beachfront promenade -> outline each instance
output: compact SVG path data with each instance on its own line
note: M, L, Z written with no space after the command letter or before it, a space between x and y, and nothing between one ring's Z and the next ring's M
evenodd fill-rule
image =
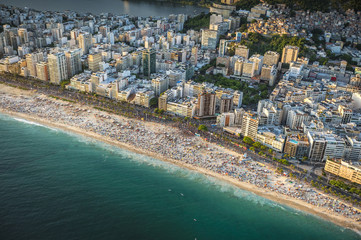
M199 137L193 136L186 136L179 129L162 124L130 119L76 104L53 99L43 95L36 95L32 94L24 95L19 94L19 89L16 94L0 93L0 109L5 112L13 112L25 114L38 120L55 124L60 124L79 129L79 132L88 132L108 138L115 142L123 143L143 152L160 155L167 159L173 159L181 163L185 163L233 178L241 182L254 185L266 191L270 191L309 203L326 211L336 213L354 222L361 221L361 212L355 208L347 205L325 194L316 191L298 180L290 179L276 172L272 166L251 161L240 161L240 155L219 146L206 142Z

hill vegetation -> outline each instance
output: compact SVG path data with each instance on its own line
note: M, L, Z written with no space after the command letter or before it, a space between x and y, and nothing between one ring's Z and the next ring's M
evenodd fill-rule
M277 4L285 4L293 10L306 10L327 12L333 9L337 10L341 12L350 9L357 11L361 11L361 0L264 0L264 2L274 5ZM213 3L220 3L220 0L167 0L168 2L172 2L182 4L192 5L205 6L203 7L209 6ZM254 6L260 3L260 0L241 0L234 4L239 9L250 10ZM165 0L155 0L161 2ZM140 0L143 1L151 1L149 0Z
M307 50L305 47L306 39L297 37L293 37L285 35L273 35L270 39L269 37L265 37L258 33L249 33L248 38L241 41L241 45L247 46L250 50L250 56L257 53L263 55L268 51L275 51L282 54L283 48L287 45L298 46L300 49L300 56L307 56ZM230 47L230 55L234 55L234 50L236 45Z
M289 7L294 10L305 10L318 11L327 12L333 9L340 11L345 11L349 9L353 9L356 11L361 11L361 0L316 0L318 1L312 0L266 0L264 1L272 5L277 4L285 4ZM248 10L261 2L258 0L241 0L236 3L237 9L243 9Z
M209 26L211 13L205 14L203 11L202 13L194 17L190 17L185 21L183 31L185 32L192 29L193 30L198 31L203 28L208 28Z

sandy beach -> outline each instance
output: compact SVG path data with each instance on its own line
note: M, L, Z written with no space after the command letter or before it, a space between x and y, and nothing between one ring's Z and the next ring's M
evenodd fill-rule
M228 182L240 188L254 193L260 196L315 215L342 226L361 232L361 211L339 200L320 192L304 183L276 173L273 166L252 161L239 161L239 154L207 142L196 136L184 136L178 129L160 124L129 119L100 111L91 107L54 99L37 93L33 91L25 91L0 84L0 112L5 114L35 122L51 127L72 132L155 158Z

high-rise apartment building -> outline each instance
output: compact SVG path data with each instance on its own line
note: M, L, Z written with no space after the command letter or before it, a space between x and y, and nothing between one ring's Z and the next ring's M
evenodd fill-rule
M349 82L349 85L360 88L361 86L361 75L359 74L355 74L357 75L352 76Z
M180 23L184 23L187 19L187 15L183 14L178 14L177 19L178 22Z
M81 60L82 51L79 47L79 49L76 49L68 51L65 54L67 63L68 77L69 78L81 72L82 71L82 67Z
M50 81L51 82L55 84L60 84L62 80L66 80L68 77L65 54L62 52L56 52L58 53L50 54L48 56L48 65L49 69Z
M239 58L235 63L234 68L234 75L239 76L241 76L243 73L243 68L244 60L243 58Z
M241 132L242 136L246 137L246 136L251 138L254 139L256 138L258 129L259 121L257 114L249 112L247 112L243 114L242 124L241 127Z
M284 151L287 154L291 157L295 157L297 159L301 159L308 156L309 148L309 144L308 139L305 135L301 135L300 134L296 135L292 135L288 136L285 144Z
M248 59L249 55L249 50L247 46L241 45L237 47L236 47L235 51L235 55L238 56L242 57L246 59Z
M236 108L234 112L235 116L235 120L234 118L235 124L235 125L242 126L243 116L245 112L246 111L242 108L237 108L237 110Z
M219 35L218 31L206 29L202 29L201 31L202 35L201 41L202 49L216 49L219 37Z
M343 158L346 150L346 145L344 139L334 134L329 134L322 132L314 132L308 131L308 137L310 145L309 159L312 161L324 161L327 159L338 159Z
M94 93L95 92L96 92L97 87L101 81L101 76L97 73L92 73L91 78L90 91Z
M168 99L172 98L172 93L169 89L168 91L165 91L160 97L159 95L158 102L158 108L163 110L166 111L167 111L167 105Z
M272 51L267 51L264 55L264 59L263 64L268 65L277 65L279 61L280 55L279 53Z
M329 158L334 159L339 159L343 158L345 150L345 143L344 139L336 135L332 134L328 134L324 136L324 138L326 141L326 146L324 154L323 161L324 161Z
M220 98L220 113L224 113L229 112L233 109L233 100L234 96L232 95L227 94L223 94Z
M197 65L198 61L198 49L197 47L193 47L191 53L191 64L196 65Z
M92 45L92 35L89 33L81 33L78 38L79 44L79 48L81 48L83 52L83 54L88 54L90 49Z
M154 91L156 96L159 96L168 89L169 85L169 79L168 77L162 78L164 77L158 77L154 79L152 79L152 85L153 91Z
M171 47L173 44L173 38L174 32L172 31L168 31L167 34L167 41Z
M342 118L341 122L342 124L346 124L350 122L351 122L352 114L353 116L353 111L349 108L346 107L342 105L339 105L338 110Z
M100 63L102 60L101 53L97 53L95 54L89 54L88 57L88 64L89 68L92 72L96 72L100 70Z
M20 44L25 44L29 42L28 34L27 29L23 28L19 28L18 31L18 35L20 40Z
M254 54L256 55L252 55L252 56L249 60L249 61L254 62L255 66L253 67L255 67L254 71L254 75L259 75L261 74L261 70L263 65L263 56L259 54Z
M310 147L308 158L311 162L321 162L323 159L325 149L327 144L325 139L320 137L314 133L308 132L308 136Z
M288 64L292 62L296 62L298 57L299 51L299 47L296 46L292 46L288 45L284 47L282 55L282 59L281 62L284 63L288 63Z
M30 73L30 76L34 77L38 77L37 76L36 64L41 61L44 61L44 57L43 53L31 53L26 55L26 59L27 67Z
M197 116L200 117L214 116L215 115L216 103L216 94L213 92L208 92L204 90L198 95L197 112Z
M148 49L142 52L142 58L143 72L144 76L150 77L151 74L156 72L156 51L153 49Z
M248 60L243 63L243 69L242 76L249 77L254 77L255 72L255 68L256 64L253 62Z
M212 14L210 17L210 25L219 23L223 22L223 17L222 15Z
M109 26L100 26L99 29L100 34L101 33L103 37L107 37L108 33L110 30Z
M235 91L233 94L234 98L233 99L233 104L236 108L240 108L243 102L243 92L239 91Z
M357 138L352 138L348 136L346 136L345 139L345 153L344 158L347 160L352 161L356 161L360 160L361 154L361 142L356 139Z
M296 110L291 110L288 112L287 119L287 126L288 126L292 129L297 129L301 127L302 123L309 120L310 119L310 115L300 110L294 109Z
M37 78L43 81L49 81L49 74L48 63L46 62L40 62L36 64Z
M78 39L79 34L79 30L77 29L75 29L70 32L71 39L76 40Z
M219 56L222 57L226 54L227 49L228 41L224 39L222 39L220 40L219 49Z
M18 46L19 38L17 33L16 28L12 28L8 25L5 25L4 28L4 45L12 47L13 50L17 50Z
M275 65L263 65L262 68L261 72L261 76L260 79L266 81L267 81L269 86L274 86L276 80L277 74L277 69Z

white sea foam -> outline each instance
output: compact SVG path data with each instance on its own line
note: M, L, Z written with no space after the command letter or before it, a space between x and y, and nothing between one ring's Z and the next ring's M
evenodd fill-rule
M34 122L19 118L14 118L14 120L28 124L33 125L45 127L47 127L47 126Z
M30 121L25 119L9 116L11 115L6 115L2 114L0 115L2 119L7 120L13 120L24 123L30 125L38 126L46 128L51 130L54 131L58 132L59 130L60 129L50 127L46 125L41 124L33 121Z

